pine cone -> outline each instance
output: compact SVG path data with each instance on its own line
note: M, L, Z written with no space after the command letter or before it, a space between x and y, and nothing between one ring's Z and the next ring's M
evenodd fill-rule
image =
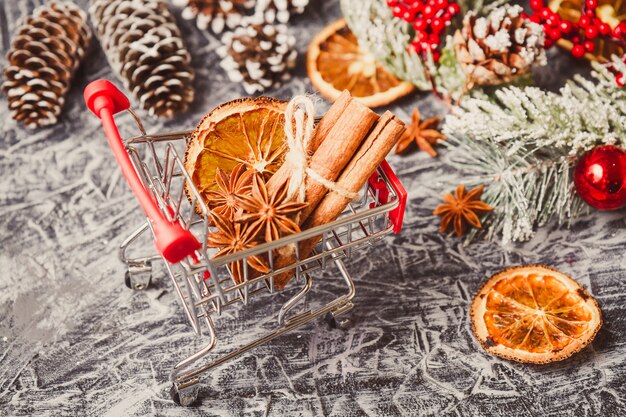
M247 24L223 36L224 45L218 49L218 54L223 58L221 65L227 72L230 79L235 82L242 82L247 95L263 91L271 87L277 87L281 82L290 78L290 71L295 65L297 52L294 48L295 44L295 38L287 34L287 27L283 25L273 25L266 23L262 23L256 18Z
M99 39L112 67L139 102L140 106L154 116L171 117L186 110L193 99L194 94L193 87L194 72L190 64L191 58L184 44L174 17L163 0L94 0L90 9L90 13Z
M255 0L172 0L175 6L183 8L182 17L187 20L196 20L196 26L201 30L205 30L209 28L216 34L222 33L225 27L233 29L240 25L242 20L247 13L253 9Z
M30 127L41 127L56 123L62 107L74 73L85 54L91 35L86 16L78 6L71 2L52 2L36 9L18 29L13 39L7 58L7 66L4 71L5 80L1 88L7 96L12 118L25 124Z
M303 13L305 8L308 4L310 0L257 0L255 8L255 14L262 15L267 23L287 23L289 20L291 15Z
M505 5L494 10L486 17L478 17L470 11L464 18L462 30L457 30L454 35L453 42L457 58L467 74L470 83L477 85L494 85L512 81L515 77L529 72L533 64L545 65L546 61L545 51L543 47L544 37L542 26L521 17L522 8L517 5Z

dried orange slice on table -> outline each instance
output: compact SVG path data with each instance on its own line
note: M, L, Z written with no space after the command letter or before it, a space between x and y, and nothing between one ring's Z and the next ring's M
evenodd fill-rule
M193 133L186 150L185 159L185 167L205 201L207 193L218 188L215 177L218 170L229 175L237 165L242 164L249 170L268 176L274 173L282 164L286 147L284 140L284 114L287 103L282 101L267 97L237 99L220 105L205 116ZM189 190L185 189L189 198Z
M475 297L471 306L470 313L474 333L484 348L489 352L507 359L529 363L546 363L566 359L586 346L592 341L602 324L601 312L595 299L590 296L583 287L567 275L545 266L534 265L509 268L491 277Z
M389 104L399 98L408 94L414 90L414 86L409 82L401 80L389 72L370 54L359 47L357 39L347 26L345 19L340 19L325 27L312 41L308 48L307 61L307 72L312 83L320 92L323 96L332 101L336 100L343 90L347 90L357 99L368 107L376 107Z

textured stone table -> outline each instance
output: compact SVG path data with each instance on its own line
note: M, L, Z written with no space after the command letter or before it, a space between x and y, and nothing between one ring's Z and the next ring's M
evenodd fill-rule
M329 331L322 321L305 326L214 370L203 379L200 404L189 410L170 402L168 375L174 363L203 342L193 337L170 283L161 270L155 274L154 287L144 292L133 292L123 285L123 269L116 256L119 243L142 219L136 202L121 178L96 119L87 113L81 99L82 87L95 78L115 79L96 41L80 70L59 125L31 133L9 120L4 97L0 105L0 309L0 416L211 416L264 415L277 416L316 415L349 416L403 415L480 416L611 416L626 415L626 269L624 212L596 213L575 222L570 229L548 224L530 242L503 247L496 242L478 242L466 247L457 240L437 233L438 221L431 214L443 194L461 181L458 174L423 153L389 159L410 193L403 233L386 239L368 252L357 253L348 266L358 285L351 329ZM594 343L569 361L546 366L527 366L488 356L474 340L468 320L468 302L481 283L500 268L521 263L541 263L556 267L578 279L599 301L606 321ZM151 132L191 128L207 110L244 92L226 80L214 52L218 41L186 24L185 33L197 72L197 99L189 114L169 122L145 121ZM275 324L262 313L278 307L284 296L262 298L249 309L231 310L218 323L220 349L232 348ZM326 23L339 16L338 1L317 1L293 24L301 54L309 40ZM5 55L17 20L31 11L38 1L5 0L0 8L0 50ZM566 55L553 50L549 66L537 76L541 85L557 88L576 66ZM430 95L417 93L392 108L405 121L416 103L427 117L444 109ZM282 98L313 91L304 74L304 54L300 56L296 79L271 94ZM315 280L323 295L339 288L337 277L326 275ZM123 116L124 135L134 132L130 119ZM320 112L329 106L319 99Z

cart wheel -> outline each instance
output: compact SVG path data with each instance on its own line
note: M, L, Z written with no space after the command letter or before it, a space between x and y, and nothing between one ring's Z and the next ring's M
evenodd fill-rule
M325 317L325 321L327 322L329 329L333 330L334 329L344 330L348 329L351 325L351 320L346 317L336 317L331 313L327 313Z
M176 387L173 383L172 386L170 388L170 396L173 402L178 405L181 405L180 398L180 396Z
M196 386L190 387L183 389L183 394L177 389L176 384L172 384L170 388L170 396L173 402L180 406L188 407L193 405L197 401L198 397L198 387Z
M128 288L136 290L143 290L147 289L150 285L152 277L152 269L151 262L147 261L140 264L130 264L125 274L125 284Z

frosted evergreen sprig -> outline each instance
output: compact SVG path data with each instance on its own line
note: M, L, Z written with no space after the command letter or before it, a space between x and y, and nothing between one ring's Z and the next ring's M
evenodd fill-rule
M485 218L486 238L491 239L501 235L503 242L528 240L533 236L535 227L543 225L554 218L560 225L587 209L574 190L572 171L577 159L583 152L601 144L624 145L626 138L626 91L616 86L614 75L600 64L593 64L592 80L577 76L557 93L549 92L533 87L521 88L511 87L500 89L492 98L468 98L446 118L443 130L448 137L446 145L455 149L448 156L449 162L463 172L466 185L485 183L484 201L496 209ZM615 69L626 73L626 66L620 61L621 65L616 63Z

